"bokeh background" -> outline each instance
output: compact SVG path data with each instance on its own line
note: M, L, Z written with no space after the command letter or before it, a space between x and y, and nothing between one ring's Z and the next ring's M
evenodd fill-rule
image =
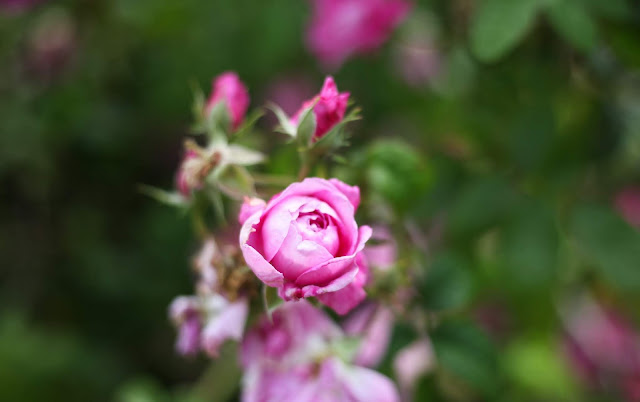
M600 401L640 398L640 373L628 390L611 383L586 385L562 351L566 333L560 307L572 294L586 292L637 328L640 317L640 194L640 5L626 0L512 0L507 7L492 7L479 0L416 1L410 15L384 47L370 55L349 60L334 74L340 90L348 90L363 109L363 120L356 125L344 173L381 198L396 217L427 237L430 273L420 287L425 310L450 314L463 321L439 327L431 336L440 365L419 383L416 400L541 400ZM142 183L170 189L191 120L192 86L208 89L213 76L234 69L248 86L254 108L274 99L289 112L318 90L326 73L305 47L304 34L311 8L306 1L95 0L1 1L0 9L0 401L172 401L200 377L209 363L204 359L183 359L173 352L174 331L167 319L166 307L174 296L192 291L189 261L197 246L187 217L140 194L137 186ZM278 174L295 168L295 156L274 149L273 171ZM391 353L411 341L401 326L395 330ZM268 137L274 120L266 116L259 125ZM274 148L279 142L264 138Z

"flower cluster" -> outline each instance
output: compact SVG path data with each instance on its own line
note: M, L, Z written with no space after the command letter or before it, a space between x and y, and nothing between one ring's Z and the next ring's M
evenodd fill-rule
M383 359L390 340L394 313L383 297L365 302L369 290L392 275L397 252L393 236L386 226L375 222L376 233L357 219L361 202L360 188L336 178L314 177L319 165L326 165L346 142L346 124L358 118L358 110L348 111L349 92L340 92L332 77L327 77L319 93L300 105L297 112L288 117L277 105L270 105L280 123L276 130L289 136L300 157L300 172L281 186L249 170L249 166L264 162L267 158L253 147L243 144L260 114L247 114L249 97L247 89L236 73L226 72L215 78L210 96L196 95L194 132L203 136L185 141L184 157L176 173L174 193L148 188L150 194L161 200L184 208L192 214L202 245L193 263L197 278L194 295L176 297L169 309L170 318L178 330L176 349L181 355L194 355L201 352L212 358L219 357L225 341L241 341L241 361L244 372L243 401L306 401L329 400L394 402L400 399L398 390L391 379L373 370ZM340 325L324 312L323 305L344 317ZM215 230L208 229L206 216L216 216ZM366 246L373 234L378 244ZM388 289L378 292L392 297Z

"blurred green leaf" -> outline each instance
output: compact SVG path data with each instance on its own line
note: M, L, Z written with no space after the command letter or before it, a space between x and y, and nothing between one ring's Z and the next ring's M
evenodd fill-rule
M379 140L371 144L368 150L368 166L366 172L367 181L372 190L381 195L400 210L406 210L430 185L433 179L433 173L416 149L400 140Z
M530 29L536 17L540 4L539 0L485 0L480 3L471 23L470 33L471 49L476 57L481 60L487 62L495 61L514 48Z
M640 233L632 228L610 209L601 206L589 205L577 207L571 218L571 231L577 243L579 250L586 259L587 263L592 264L599 274L612 285L621 291L636 292L640 290Z
M582 0L593 12L608 18L623 20L627 20L631 18L633 14L628 0Z
M542 203L529 201L521 204L516 212L503 229L500 246L502 261L506 275L504 280L513 280L517 285L531 289L538 289L549 284L555 275L557 267L559 237L555 225L553 213Z
M504 219L508 214L514 198L514 193L505 180L499 177L487 177L473 180L465 184L460 191L458 196L451 206L449 217L449 229L452 235L457 237L474 235L491 227Z
M567 370L566 362L562 361L562 355L559 351L560 345L551 340L535 339L520 339L508 346L501 359L505 372L514 383L533 393L537 397L545 400L564 401L582 401L576 393L575 385L570 374Z
M434 260L427 269L426 277L420 287L420 295L425 309L429 311L433 311L454 309L462 307L470 300L472 289L472 280L469 265L463 258L454 254L453 253L437 255Z
M548 17L552 25L563 38L573 46L579 50L587 52L593 49L597 42L598 36L596 24L585 5L581 0L558 0L551 5L547 10Z
M495 347L487 336L473 324L461 321L457 322L445 322L432 333L431 338L436 355L437 362L441 368L453 374L470 386L484 395L491 401L496 394L501 381L498 369L497 358Z

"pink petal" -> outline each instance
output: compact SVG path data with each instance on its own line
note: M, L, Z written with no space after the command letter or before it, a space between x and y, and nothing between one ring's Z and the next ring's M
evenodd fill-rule
M254 230L254 225L258 224L262 212L257 212L246 220L244 225L242 226L240 234L240 245L245 261L259 279L268 285L273 287L277 287L282 285L284 278L283 274L279 272L253 247L247 243L250 235Z
M358 186L351 186L337 179L333 178L328 181L337 188L341 192L346 196L353 206L355 212L358 208L360 201L360 191Z
M230 339L235 340L241 340L248 313L249 308L247 300L243 298L229 304L215 317L210 320L205 327L202 334L202 346L209 356L217 358L219 349L223 342Z

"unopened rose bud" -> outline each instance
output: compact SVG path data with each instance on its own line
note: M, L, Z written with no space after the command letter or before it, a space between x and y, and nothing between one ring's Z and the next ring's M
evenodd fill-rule
M243 121L249 105L249 97L247 89L235 72L225 72L216 77L212 84L212 92L207 102L205 109L205 113L207 116L218 103L223 102L226 106L230 115L233 130L237 129Z
M339 93L337 86L333 78L328 76L325 81L320 93L313 98L305 102L297 113L290 119L293 124L299 124L300 116L304 110L314 105L313 112L316 119L316 128L313 137L316 141L329 131L344 118L350 94L347 92Z

